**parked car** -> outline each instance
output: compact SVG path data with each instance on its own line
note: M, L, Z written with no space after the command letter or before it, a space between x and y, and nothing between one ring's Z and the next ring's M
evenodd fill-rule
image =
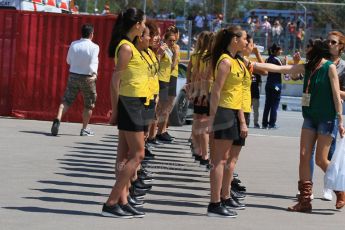
M192 103L189 103L189 101L187 97L186 88L186 77L187 67L185 64L181 63L179 65L178 77L177 82L176 93L176 97L174 106L169 118L169 125L176 126L181 126L183 125L188 121L192 119L193 112Z

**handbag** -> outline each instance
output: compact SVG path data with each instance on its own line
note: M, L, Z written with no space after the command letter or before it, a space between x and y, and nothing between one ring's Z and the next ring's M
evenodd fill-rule
M345 191L345 138L341 138L339 142L337 143L335 152L328 167L324 177L324 187L335 191Z

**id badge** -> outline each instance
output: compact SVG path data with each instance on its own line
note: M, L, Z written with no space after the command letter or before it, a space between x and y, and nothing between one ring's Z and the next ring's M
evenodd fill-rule
M302 106L308 107L310 106L310 102L311 94L303 93L302 98L302 104L301 102Z

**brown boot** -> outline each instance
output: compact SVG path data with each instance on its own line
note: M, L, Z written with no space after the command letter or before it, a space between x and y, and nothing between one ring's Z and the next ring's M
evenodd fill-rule
M300 192L300 195L298 199L298 203L295 205L291 207L288 207L288 211L301 212L311 212L312 210L311 200L312 190L313 183L310 181L299 181L298 184L298 188Z
M334 191L336 195L337 198L336 203L336 209L340 209L344 207L345 205L345 192L335 191Z

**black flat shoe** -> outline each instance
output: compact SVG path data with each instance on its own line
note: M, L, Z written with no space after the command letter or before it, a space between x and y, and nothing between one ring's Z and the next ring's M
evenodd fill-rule
M230 210L225 207L220 203L211 203L208 205L207 214L210 217L233 218L235 218L237 215L236 211Z
M127 219L135 217L133 215L133 214L122 209L120 205L116 204L112 206L108 206L105 204L103 204L103 206L101 214L102 216L109 217L122 218Z
M152 185L148 185L143 182L142 180L138 179L136 180L131 184L134 186L139 189L145 190L147 191L152 189Z
M139 200L135 198L130 196L129 194L127 198L129 204L130 204L134 207L143 207L143 204L146 203L142 200Z
M128 203L125 205L120 205L122 209L123 210L127 212L132 214L134 218L141 218L145 216L145 213L137 210L137 209L133 207Z
M135 188L135 186L131 186L129 190L130 196L133 198L139 199L143 199L146 194L146 192L142 190Z
M245 205L241 203L236 202L234 199L230 198L224 200L222 199L221 201L223 205L224 206L229 209L232 209L241 210L245 209Z
M244 200L244 199L246 196L246 194L242 192L236 190L232 188L231 189L231 197L234 197L239 200Z

